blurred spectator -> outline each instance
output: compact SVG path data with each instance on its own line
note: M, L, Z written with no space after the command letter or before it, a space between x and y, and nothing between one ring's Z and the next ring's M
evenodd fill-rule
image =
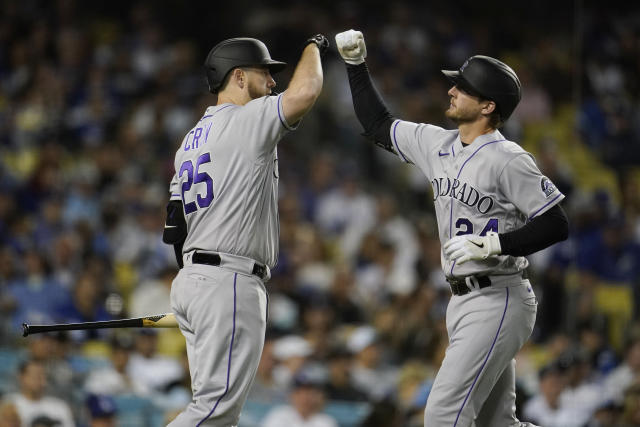
M327 358L328 372L328 376L326 388L327 397L332 400L351 401L366 401L368 396L353 385L353 381L351 373L353 365L353 357L351 353L344 349L338 348L334 348L329 354Z
M416 236L416 231L406 218L399 214L395 199L389 193L380 193L377 198L377 222L375 226L384 241L388 242L393 247L394 255L391 270L388 276L387 286L391 294L408 295L416 288L417 283L416 270L415 266L418 258L419 245Z
M280 427L284 426L293 427L337 427L338 423L330 416L321 412L325 402L324 381L320 378L314 378L310 375L300 371L293 380L293 388L290 394L290 404L276 407L268 413L262 423L262 427Z
M130 297L130 303L128 312L131 317L141 317L163 313L171 313L170 300L170 291L172 282L177 272L175 268L170 267L166 267L158 273L156 278L147 280L140 284L133 292Z
M603 402L603 391L601 385L594 381L591 364L585 352L578 348L574 348L562 356L558 361L566 371L565 374L567 379L566 386L560 397L560 404L567 412L571 412L573 425L582 426L587 423L595 411Z
M622 404L624 399L624 394L626 389L636 383L640 383L640 336L636 333L629 337L624 349L624 358L621 364L608 374L604 380L604 390L606 399L610 399L617 403Z
M362 323L364 316L362 308L356 302L356 295L354 283L355 279L354 274L348 263L339 263L335 268L335 272L329 292L329 303L335 314L335 320L336 324L351 324Z
M22 423L22 427L31 427L34 421L39 417L45 416L60 424L60 427L71 427L75 426L70 408L64 401L44 394L47 385L45 369L42 363L32 360L27 360L20 365L19 372L19 381L20 391L7 397L15 404Z
M342 174L339 186L319 198L316 213L315 222L322 231L331 237L339 239L339 245L341 256L348 260L352 259L356 254L364 236L375 223L375 207L373 198L365 192L355 171L351 169Z
M117 413L117 409L115 401L109 395L100 395L92 394L88 396L86 404L89 414L89 427L116 427L117 423L116 419Z
M53 332L43 334L35 335L29 338L29 357L33 360L41 363L45 366L47 385L46 393L64 400L69 401L73 396L80 373L75 369L70 359L68 344L69 338L65 332Z
M249 394L249 400L268 403L284 401L286 397L287 391L277 384L274 377L274 370L277 363L274 353L275 341L273 337L267 336L265 340L264 346L260 361L257 369L257 373L253 384Z
M362 392L366 393L369 399L376 400L380 400L391 393L395 386L396 368L385 364L382 358L382 349L378 334L374 328L370 326L360 326L355 329L348 338L347 347L350 352L354 355L354 360L353 367L351 372L354 386Z
M277 389L284 390L290 390L296 375L303 367L307 362L313 351L311 346L308 341L301 337L296 335L290 335L279 338L274 342L273 355L278 363L273 372L273 379Z
M126 371L131 381L136 387L140 386L144 387L148 390L161 394L169 392L172 386L180 383L185 373L182 365L176 359L158 354L158 339L156 330L144 328L139 331L135 339L135 352L130 356Z
M84 387L88 393L103 395L134 394L144 394L149 392L149 389L144 385L133 380L129 375L128 370L129 362L134 346L134 336L124 333L114 333L110 340L110 346L109 363L107 366L96 368L89 372Z
M562 392L566 389L567 381L565 368L555 360L541 369L539 375L539 392L526 402L523 412L523 419L538 425L548 427L560 427L579 426L572 419L572 413L561 406L561 398Z
M611 401L605 401L598 406L589 422L584 427L620 427L620 418L622 411L622 406L616 404Z
M72 291L72 299L65 304L59 307L56 314L62 323L78 323L109 320L113 317L106 310L104 302L104 290L102 279L88 271L84 271L75 281ZM90 329L88 330L79 330L71 332L71 337L75 340L80 342L106 336L105 330L101 329Z
M9 283L6 294L13 300L14 308L12 322L14 330L19 330L23 322L37 324L54 323L59 308L70 303L70 297L67 291L51 278L46 262L42 255L35 251L29 251L21 257L25 270L24 274Z

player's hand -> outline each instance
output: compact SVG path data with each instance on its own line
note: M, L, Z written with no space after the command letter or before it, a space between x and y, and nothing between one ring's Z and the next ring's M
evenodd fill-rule
M500 254L501 252L501 247L498 233L492 232L488 232L485 236L481 236L469 234L456 236L445 243L443 247L445 255L448 259L455 261L459 264L472 260L484 260L490 256Z
M310 43L315 43L317 46L320 54L322 57L329 46L329 42L327 38L327 37L322 34L318 34L306 40L305 46Z
M367 55L366 46L362 32L353 30L349 30L337 34L335 37L337 47L340 54L346 63L356 65L363 63Z

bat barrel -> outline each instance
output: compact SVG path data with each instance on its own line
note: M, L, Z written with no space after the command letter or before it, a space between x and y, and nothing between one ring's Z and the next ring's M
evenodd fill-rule
M88 330L93 329L116 328L139 327L143 327L142 319L138 318L139 319L125 319L106 321L75 323L64 324L42 325L30 325L23 322L23 337L33 334L38 333L72 330Z

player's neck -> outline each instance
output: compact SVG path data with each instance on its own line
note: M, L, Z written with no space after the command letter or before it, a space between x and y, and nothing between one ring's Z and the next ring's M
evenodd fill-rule
M460 123L458 127L460 135L461 140L464 145L468 145L472 143L479 136L492 132L496 129L491 128L486 121L482 120L483 121L477 121L464 123Z
M237 105L244 105L251 100L246 93L242 92L224 91L219 93L216 105L219 105L229 103Z

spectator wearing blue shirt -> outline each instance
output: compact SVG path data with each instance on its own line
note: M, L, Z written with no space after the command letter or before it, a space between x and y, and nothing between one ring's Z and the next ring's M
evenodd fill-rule
M100 278L89 272L84 272L77 278L72 291L72 298L63 305L59 306L56 315L60 322L67 323L76 323L111 320L112 316L106 310L104 305L103 290L104 292ZM107 336L105 330L99 329L91 330L73 331L71 336L73 340L82 342L86 340L99 338Z
M70 297L67 291L51 277L48 266L42 256L34 251L29 251L20 257L25 267L25 273L9 283L7 290L7 296L11 299L14 306L11 322L13 330L21 330L22 322L33 323L51 323L56 317L57 310L70 302Z

